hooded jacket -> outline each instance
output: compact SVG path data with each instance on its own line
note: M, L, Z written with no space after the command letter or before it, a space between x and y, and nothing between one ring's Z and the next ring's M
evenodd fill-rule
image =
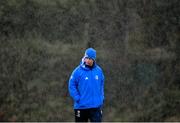
M84 62L83 57L82 61L78 67L73 71L69 80L69 90L70 94L74 101L74 109L81 109L96 108L100 107L103 105L104 95L104 77L102 69L94 62L94 64L92 68L87 67Z

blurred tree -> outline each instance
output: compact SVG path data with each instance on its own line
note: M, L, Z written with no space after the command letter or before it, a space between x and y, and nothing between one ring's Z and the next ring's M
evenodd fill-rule
M105 72L106 81L105 86L106 101L104 107L104 121L178 121L179 113L179 84L180 64L179 33L179 0L148 0L114 0L112 1L106 0L24 0L0 0L0 7L0 77L0 120L5 121L73 121L72 101L68 94L67 83L71 70L80 62L86 47L94 47L97 51L97 61L101 66Z

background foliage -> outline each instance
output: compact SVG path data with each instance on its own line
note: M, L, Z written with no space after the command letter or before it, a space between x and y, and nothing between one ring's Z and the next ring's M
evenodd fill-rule
M180 56L179 27L180 23L179 18L180 17L179 0L84 0L1 0L0 3L0 96L0 121L74 121L73 103L68 93L68 80L72 71L79 63L87 47L94 47L97 51L97 63L103 68L106 79L105 84L105 94L106 98L104 108L103 121L180 121L180 84Z

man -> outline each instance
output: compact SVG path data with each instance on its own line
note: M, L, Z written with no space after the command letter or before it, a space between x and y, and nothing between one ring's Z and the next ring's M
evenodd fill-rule
M78 122L88 122L88 118L91 122L101 122L102 120L102 108L101 110L104 100L104 77L102 69L96 64L96 50L95 50L92 48L88 48L85 52L85 56L83 57L81 62L79 66L73 71L69 81L69 90L70 94L74 101L75 121Z

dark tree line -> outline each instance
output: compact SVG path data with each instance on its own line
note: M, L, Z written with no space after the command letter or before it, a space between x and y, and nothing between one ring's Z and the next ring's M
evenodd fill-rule
M67 87L69 77L72 71L79 63L84 54L84 50L88 47L94 47L97 51L97 63L103 68L105 76L105 88L104 121L179 121L180 86L179 85L180 77L179 21L179 14L180 12L178 0L114 0L113 1L107 0L0 0L0 64L0 121L73 121L73 102L69 96Z

